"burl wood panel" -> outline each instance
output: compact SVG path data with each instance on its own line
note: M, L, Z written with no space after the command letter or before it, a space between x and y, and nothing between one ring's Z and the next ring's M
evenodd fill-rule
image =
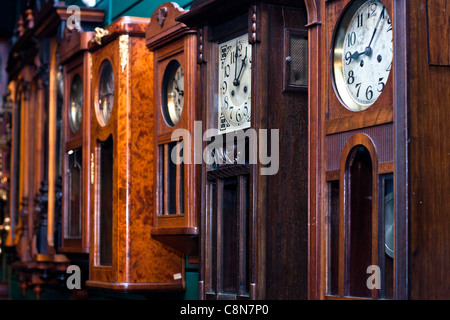
M450 92L448 84L450 80L450 68L446 67L429 66L427 56L427 32L425 26L427 21L426 4L425 0L408 1L409 22L408 33L411 39L408 48L409 55L408 59L409 77L408 93L409 97L408 115L409 123L409 168L410 228L411 245L410 250L410 298L415 299L450 299L450 280L448 273L450 262L450 203L448 199L448 193L450 189L450 143L448 132L450 120ZM441 37L436 42L430 37L430 47L440 47ZM439 1L440 5L449 1ZM449 25L443 25L444 29Z
M146 50L142 24L148 25L149 19L136 20L139 25L133 25L133 18L128 17L120 19L115 23L126 26L121 28L114 24L108 28L111 33L106 45L102 47L92 46L93 55L92 104L91 128L92 136L91 152L95 152L96 139L105 141L111 133L114 139L113 232L113 260L112 267L97 266L98 249L97 244L98 222L92 214L91 224L96 230L91 237L91 251L90 280L87 284L92 286L122 290L182 290L184 286L184 268L182 254L151 238L150 233L153 223L154 215L153 210L155 198L154 182L155 140L155 118L153 112L153 85L153 61L152 54ZM108 123L103 128L98 124L94 110L97 96L100 66L104 59L108 59L112 64L115 80L114 106ZM182 278L174 280L174 274L181 274ZM94 212L97 200L93 201L92 213ZM128 34L130 39L116 37ZM94 190L98 188L98 181L96 181ZM122 50L120 50L119 41L122 41ZM127 33L130 29L134 32Z
M307 188L308 178L308 92L295 93L283 92L283 70L285 63L284 51L280 50L268 50L268 56L271 76L268 86L268 128L280 130L279 157L279 172L275 175L267 177L267 206L266 239L267 261L266 272L266 299L306 299L307 293L307 247L308 243L307 234L308 210ZM270 13L268 23L270 34L268 48L284 48L284 28L305 29L306 21L306 10L275 6L270 5L268 9Z

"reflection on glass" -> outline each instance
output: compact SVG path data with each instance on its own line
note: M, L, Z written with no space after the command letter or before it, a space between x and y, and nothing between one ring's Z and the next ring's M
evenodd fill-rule
M83 99L83 87L81 78L77 73L72 81L70 97L70 101L69 116L71 128L74 133L77 132L81 124L82 119Z
M112 67L109 61L105 60L101 67L100 79L98 92L97 116L101 125L105 126L108 122L110 118L112 111L114 100L114 89L115 83L113 71Z
M372 265L372 165L370 154L365 147L358 147L353 152L355 155L352 162L349 166L348 184L350 191L348 223L350 231L349 265L347 268L349 283L349 295L357 297L371 297L372 291L366 286L367 276L366 270L368 266Z
M98 163L99 167L99 188L98 192L99 202L99 210L98 214L99 220L99 231L100 233L98 246L100 250L99 255L99 264L103 266L108 266L112 265L112 257L113 215L113 139L111 135L105 142L100 142L99 144L100 158Z
M68 222L66 228L66 238L81 238L82 196L82 152L81 148L69 151L69 168L67 173L68 177L69 196L68 213Z

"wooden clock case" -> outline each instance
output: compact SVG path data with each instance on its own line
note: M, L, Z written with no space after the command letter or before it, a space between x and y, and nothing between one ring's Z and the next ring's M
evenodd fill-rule
M445 275L449 258L449 246L442 245L448 240L448 201L444 201L449 182L447 128L449 91L446 85L449 79L450 51L447 47L449 34L441 31L441 26L449 13L443 11L446 1L428 1L424 0L404 1L381 0L391 18L393 37L393 62L388 82L378 100L369 108L360 112L349 111L341 102L333 85L332 56L333 37L341 16L354 1L346 0L328 0L318 6L320 25L318 58L323 64L318 65L319 86L314 95L317 102L310 105L311 112L316 115L317 143L314 147L317 170L311 172L311 200L315 205L311 207L309 220L317 223L309 227L310 241L308 297L312 299L437 299L448 296L448 280ZM392 190L394 246L392 258L386 257L384 231L386 178L390 176ZM370 275L365 269L370 265L379 266L381 273L381 289L369 290L365 283ZM352 189L353 163L366 167L366 183L357 188ZM352 208L365 199L371 201L356 212L366 220L359 219ZM362 246L368 254L355 260L351 252L357 252ZM362 264L359 276L354 276L352 265L358 265L358 259ZM358 228L365 231L355 240L350 233L358 234Z
M156 135L155 148L157 152L157 160L154 167L155 173L156 199L154 208L155 216L155 226L151 232L153 238L171 245L186 254L193 255L198 254L198 214L200 207L200 191L198 187L200 182L201 166L194 163L192 145L198 134L195 130L194 123L201 120L201 115L199 107L196 103L198 66L196 62L197 37L196 32L182 23L174 20L186 12L174 3L164 3L155 10L146 33L146 44L149 50L153 52L154 66L154 108ZM175 60L179 62L184 74L184 106L179 120L173 127L166 122L163 113L163 95L164 77L167 67ZM170 158L169 148L172 134L176 129L183 129L190 133L190 149L191 158L188 164L177 165L176 174L176 188L171 190L168 184L170 179L168 170ZM176 192L176 212L170 212L169 207L170 196L169 190Z
M64 281L64 275L69 262L65 255L57 252L61 244L60 229L60 216L61 208L59 199L62 194L59 181L60 171L59 160L61 124L60 120L61 100L57 90L60 71L59 48L66 22L72 14L65 5L52 1L39 2L31 0L17 23L17 38L11 47L7 70L10 78L9 88L13 94L13 127L11 187L11 204L10 208L11 228L7 243L11 248L11 259L16 261L10 265L17 273L24 294L31 287L39 300L43 284ZM79 25L86 30L97 25L103 21L104 11L92 8L81 8Z
M60 51L60 61L63 66L64 84L63 129L63 177L62 182L63 186L62 215L62 245L59 251L67 253L89 253L90 182L89 184L90 174L90 105L91 101L90 97L91 91L91 55L88 49L89 43L94 36L95 32L85 32L75 29L71 30L66 28L61 42ZM76 178L72 175L69 160L72 154L74 158L79 151L81 154L81 171L79 172L80 178L81 193L77 194L77 200L81 196L80 205L79 217L75 216L78 221L76 222L69 218L72 194L71 193L72 188L68 185ZM72 130L69 117L71 98L71 88L75 77L80 77L82 85L83 98L82 121L77 131ZM77 237L69 236L69 229L79 227L79 233ZM75 223L75 227L69 223Z
M252 45L251 128L256 130L263 129L279 129L279 168L275 175L262 175L260 170L266 167L259 162L255 164L225 164L212 168L204 162L202 174L202 200L200 240L201 263L200 264L200 299L305 299L307 295L307 285L308 165L308 99L309 83L306 81L299 85L289 80L291 67L304 67L303 79L308 79L309 27L314 26L315 12L315 4L311 1L194 1L189 12L177 19L198 31L197 60L201 68L200 93L196 102L201 106L204 131L217 125L217 103L215 99L217 87L218 43L248 33L248 42ZM302 54L294 55L290 48L293 39L298 40L303 47ZM230 227L227 216L231 216L232 211L238 216L235 227ZM236 201L229 212L230 203L224 196L231 191ZM229 185L229 181L237 181L237 185ZM233 247L233 251L224 250L229 246ZM230 263L230 255L234 262ZM204 142L203 149L208 145Z
M179 291L185 289L183 257L179 252L151 238L150 232L154 219L154 193L155 132L153 71L153 58L146 48L144 36L150 20L146 18L121 17L96 35L89 45L89 50L92 54L91 139L90 167L91 203L90 280L85 283L89 286L124 291ZM114 94L112 111L109 120L104 127L99 123L97 114L100 74L102 64L105 60L109 61L112 67L114 79ZM98 201L103 188L109 188L112 198ZM103 217L100 208L106 209L112 215ZM102 184L103 178L110 181L109 172L112 176L112 183Z

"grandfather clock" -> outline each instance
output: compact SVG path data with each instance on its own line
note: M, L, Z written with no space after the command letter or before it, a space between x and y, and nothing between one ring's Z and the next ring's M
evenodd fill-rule
M154 97L153 112L156 122L156 139L154 147L156 151L156 158L154 170L155 174L156 200L154 204L155 225L151 232L153 238L169 244L188 254L196 254L198 250L198 215L200 208L200 184L201 167L193 162L193 143L195 139L201 137L202 132L195 131L195 121L201 121L200 109L196 103L197 64L196 55L196 45L197 39L196 32L174 19L187 12L172 2L163 4L155 10L146 33L146 44L150 51L154 52L154 64L153 68L155 93ZM181 130L185 131L177 134Z
M197 30L197 61L201 69L199 93L197 103L201 108L204 134L202 176L201 240L200 293L200 299L305 299L307 290L307 224L308 114L308 38L306 6L302 1L210 1L193 1L190 11L176 19Z
M63 151L62 164L63 168L62 191L63 196L62 203L62 244L58 251L64 252L83 253L89 253L89 223L90 185L89 181L90 175L89 165L90 143L90 130L91 56L88 47L89 42L94 36L95 32L83 32L82 30L66 28L60 46L60 60L63 67L64 84L63 125Z
M146 48L144 36L150 20L146 18L122 17L103 30L99 29L88 46L92 56L91 109L91 122L90 135L91 139L90 164L91 203L90 242L90 280L85 283L89 286L123 291L144 290L182 290L184 286L183 261L181 253L151 238L150 232L154 219L154 200L155 124L153 112L153 58Z
M443 275L449 260L448 241L448 203L443 201L444 190L448 190L448 145L445 141L449 93L444 84L449 80L449 61L448 34L443 33L440 41L439 24L449 17L444 9L447 1L336 0L326 2L322 8L324 49L319 54L324 63L321 74L324 95L320 98L324 124L322 133L324 147L323 151L324 209L317 217L311 211L312 219L319 220L317 238L312 238L311 247L319 245L319 253L311 261L312 272L319 275L318 292L311 291L313 298L338 299L358 298L367 299L448 298L448 281Z

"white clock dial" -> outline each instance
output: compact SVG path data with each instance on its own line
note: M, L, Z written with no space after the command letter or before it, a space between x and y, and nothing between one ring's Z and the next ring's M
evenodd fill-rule
M184 75L183 70L180 65L170 77L167 91L168 111L171 122L175 125L178 121L180 119L184 104Z
M357 111L365 110L375 102L384 90L389 77L393 59L393 40L392 23L386 8L381 1L375 0L368 1L356 1L343 18L337 31L334 50L334 71L335 83L341 99L350 110Z
M252 48L248 41L248 35L246 34L220 44L219 45L218 95L218 106L219 110L218 114L219 132L224 133L250 127L251 109L251 70Z

